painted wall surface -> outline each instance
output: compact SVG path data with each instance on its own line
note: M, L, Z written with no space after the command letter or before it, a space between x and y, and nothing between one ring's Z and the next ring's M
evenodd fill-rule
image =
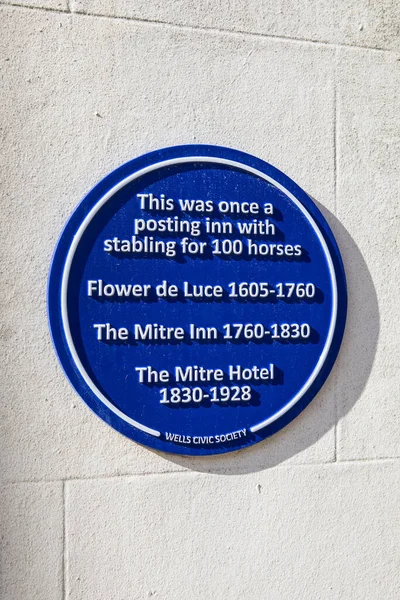
M1 459L1 599L143 600L152 597L165 600L297 599L394 600L400 596L400 501L399 239L400 175L400 12L397 0L296 1L148 0L18 0L1 3L1 137L2 141L1 262ZM46 284L51 255L64 223L81 198L101 178L124 161L159 147L193 142L226 145L257 155L287 173L317 201L338 240L348 275L349 313L344 342L336 366L320 394L294 422L272 438L245 451L212 458L186 458L154 453L119 435L91 413L66 381L51 345L46 316Z

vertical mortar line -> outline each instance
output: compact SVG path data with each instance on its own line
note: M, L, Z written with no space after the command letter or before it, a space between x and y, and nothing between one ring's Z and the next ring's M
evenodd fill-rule
M66 600L66 482L64 479L62 482L62 502L63 506L62 527L62 583L61 585L62 589L62 600Z
M335 47L334 76L333 114L333 144L334 178L334 213L336 218L338 216L337 193L338 160L338 122L337 124L338 116L338 105L337 82L337 71L338 49ZM338 458L338 417L339 413L338 406L338 398L337 377L335 375L333 392L334 400L334 462L337 462Z

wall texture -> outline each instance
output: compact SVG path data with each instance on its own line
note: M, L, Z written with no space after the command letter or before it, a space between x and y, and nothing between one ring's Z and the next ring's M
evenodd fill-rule
M397 0L246 0L113 0L18 0L1 3L2 128L1 279L1 474L2 600L140 600L152 597L164 600L309 599L393 600L399 598L400 542L399 485L400 461L399 321L400 93L400 12ZM190 142L224 144L258 155L286 172L318 202L339 241L348 277L350 306L346 334L336 367L321 392L300 417L274 437L248 450L214 458L194 459L160 455L125 439L91 414L66 381L52 348L47 326L45 294L50 257L65 220L85 193L109 171L133 157L159 147Z

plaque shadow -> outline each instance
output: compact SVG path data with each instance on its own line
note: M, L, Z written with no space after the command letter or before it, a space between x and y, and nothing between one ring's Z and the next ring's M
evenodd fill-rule
M182 456L150 450L172 463L184 468L199 472L232 475L253 473L277 466L289 460L289 465L327 463L336 461L338 436L337 424L350 411L361 395L367 382L373 364L379 332L379 311L377 298L373 282L365 260L353 239L341 223L330 211L314 200L328 222L337 241L342 257L347 278L348 300L348 309L346 326L340 351L330 375L317 395L301 414L284 428L270 437L248 448L219 455L205 456ZM316 445L315 451L306 451Z

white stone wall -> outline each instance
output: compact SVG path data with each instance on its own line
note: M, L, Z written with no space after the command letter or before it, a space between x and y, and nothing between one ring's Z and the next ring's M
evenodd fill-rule
M0 383L2 600L187 600L397 600L400 596L400 422L399 318L400 96L400 11L398 0L193 0L0 0L2 185L1 218L1 379ZM51 344L46 317L46 282L52 252L65 221L85 193L101 178L123 162L158 147L193 142L226 145L252 153L284 170L318 202L339 241L348 277L349 313L344 343L332 374L313 403L281 433L245 451L207 459L159 455L126 439L95 417L77 396L62 373Z

